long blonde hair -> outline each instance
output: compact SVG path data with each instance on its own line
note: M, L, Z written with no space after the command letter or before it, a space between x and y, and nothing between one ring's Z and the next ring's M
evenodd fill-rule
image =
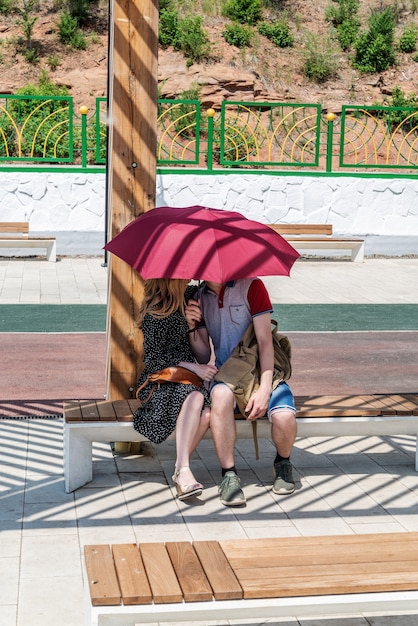
M189 281L182 279L173 279L162 278L158 279L150 279L144 281L144 294L142 302L138 312L137 323L141 329L145 314L147 313L153 316L163 318L168 316L178 309L179 309L184 316L185 312L184 294Z

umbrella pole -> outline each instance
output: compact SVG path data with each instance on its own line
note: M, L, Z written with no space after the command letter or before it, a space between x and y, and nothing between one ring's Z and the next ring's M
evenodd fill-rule
M110 146L108 166L109 176L108 203L109 207L109 239L113 238L130 222L139 215L155 206L156 182L156 144L157 108L158 0L114 0L113 17L110 30L109 81L109 120ZM107 347L106 370L106 399L113 400L128 398L131 394L130 388L135 387L142 363L142 346L139 333L135 323L136 313L142 299L142 283L139 275L120 259L110 255L108 270Z

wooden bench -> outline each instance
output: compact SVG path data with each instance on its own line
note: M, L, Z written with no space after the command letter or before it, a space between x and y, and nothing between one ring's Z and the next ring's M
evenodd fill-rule
M337 396L306 396L295 397L299 437L332 436L359 436L418 435L418 394L389 394L383 395ZM82 401L65 401L63 405L64 427L64 465L65 491L70 493L93 479L92 442L148 441L133 428L133 415L138 405L138 400L99 401L80 400ZM237 418L237 437L241 439L252 438L253 432L250 422ZM258 438L270 438L270 425L267 419L261 419L257 422ZM418 443L415 458L415 468L418 472ZM210 432L205 436L210 437Z
M355 262L364 262L364 249L365 243L363 239L350 237L333 236L333 228L331 224L269 224L270 227L285 237L292 245L297 250L307 249L311 250L315 249L338 250L342 249L351 251L351 260Z
M240 619L262 619L284 617L312 617L382 611L386 615L418 609L418 533L396 533L208 541L153 543L105 545L87 545L84 550L85 562L86 626L133 626L138 623L183 622Z
M0 247L5 248L35 248L46 249L47 256L47 260L51 262L56 262L56 237L29 235L29 222L0 222Z

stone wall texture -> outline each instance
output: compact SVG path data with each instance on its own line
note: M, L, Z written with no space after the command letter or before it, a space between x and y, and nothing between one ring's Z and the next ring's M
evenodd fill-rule
M366 255L380 254L390 256L418 254L418 180L391 178L372 178L251 174L159 174L157 178L156 205L190 206L195 204L238 211L250 218L267 223L332 223L334 234L360 236L366 238ZM0 178L0 221L29 221L31 231L41 234L52 234L57 237L57 254L62 255L102 255L105 241L106 203L106 174L72 173L70 169L67 173L35 172L2 172Z

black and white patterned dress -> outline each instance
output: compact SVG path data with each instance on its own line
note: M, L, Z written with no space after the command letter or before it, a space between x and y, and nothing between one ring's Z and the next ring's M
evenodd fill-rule
M138 387L145 381L147 375L167 367L178 365L179 361L196 362L190 346L187 322L179 310L165 318L156 318L146 313L142 325L144 348L144 369L138 381ZM185 399L193 391L198 391L204 395L204 406L210 405L208 392L204 389L191 384L173 383L164 383L155 389L149 401L134 413L134 428L154 443L161 443L174 431L178 415ZM148 396L150 389L150 385L146 385L140 392L139 399L144 401Z

